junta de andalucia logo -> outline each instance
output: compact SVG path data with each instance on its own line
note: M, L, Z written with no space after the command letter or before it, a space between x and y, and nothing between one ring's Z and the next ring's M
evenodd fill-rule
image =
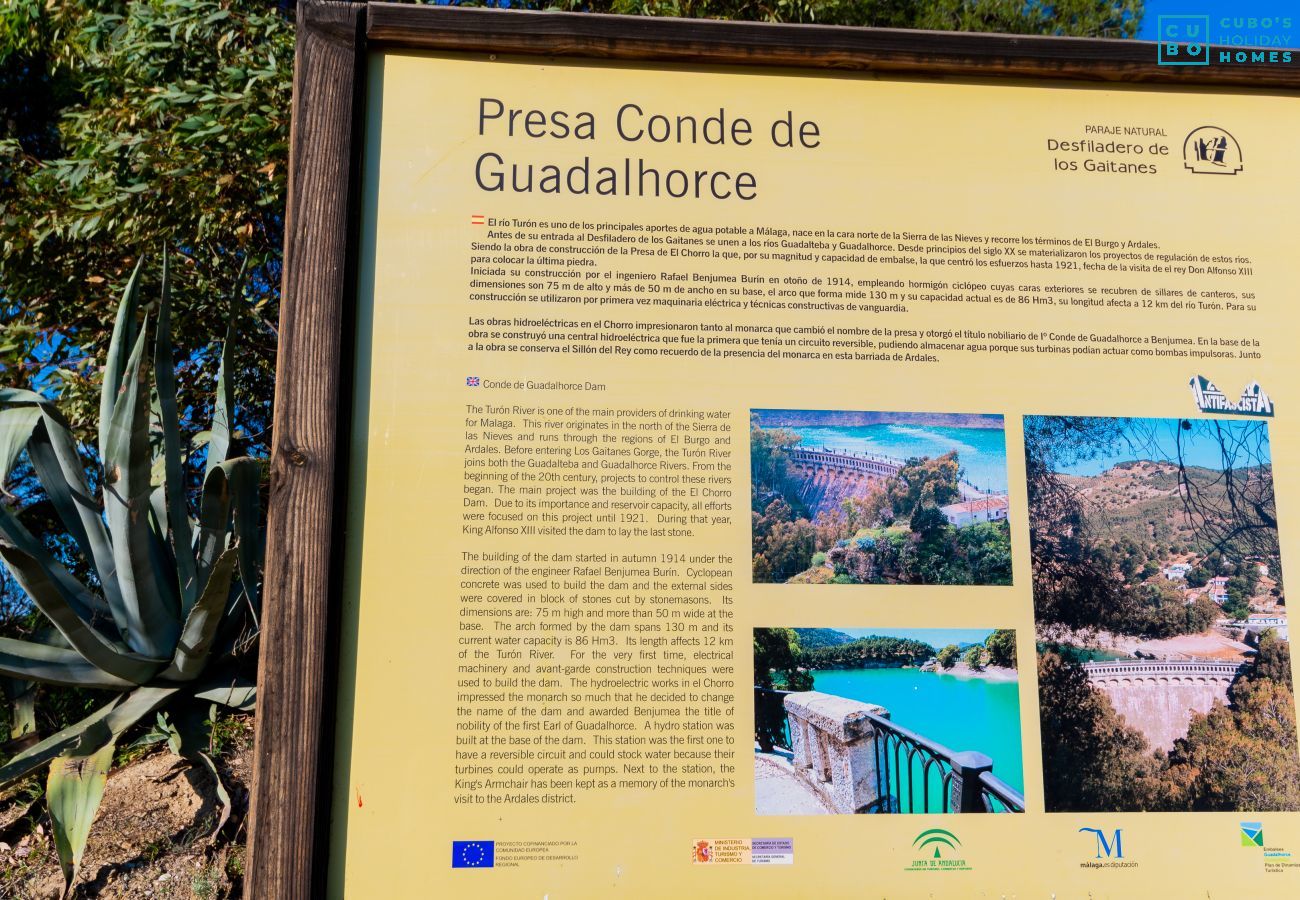
M953 832L940 828L933 828L922 831L914 840L912 846L917 855L904 871L968 871L972 868L967 862L961 850L961 842Z

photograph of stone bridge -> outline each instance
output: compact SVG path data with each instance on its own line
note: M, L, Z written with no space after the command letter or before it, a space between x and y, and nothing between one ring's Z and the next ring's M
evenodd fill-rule
M1011 579L1005 442L1002 417L993 415L768 409L751 411L751 495L754 518L754 581L762 583L821 583L1009 584Z
M1024 812L1024 789L1016 642L1014 629L896 629L754 628L755 707L755 813L769 815Z
M1045 803L1047 811L1251 811L1300 809L1300 761L1268 424L1263 421L1030 416L1024 419L1035 620L1039 654L1039 684Z

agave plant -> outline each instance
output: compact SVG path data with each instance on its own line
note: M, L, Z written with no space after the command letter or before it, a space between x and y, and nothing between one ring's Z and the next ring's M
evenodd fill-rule
M23 449L67 535L61 546L75 546L89 575L82 582L6 507L0 503L0 559L52 627L49 641L0 638L0 677L108 692L106 702L86 718L36 743L0 766L0 788L50 766L46 797L68 891L72 888L118 738L151 715L167 730L173 748L218 775L198 727L211 718L210 703L248 710L254 702L254 687L236 676L236 665L256 634L260 549L258 499L261 465L252 458L230 458L233 397L230 379L233 315L223 346L201 490L196 483L197 515L191 516L176 394L167 262L164 256L160 297L140 322L139 264L124 291L103 373L98 454L102 467L88 476L69 424L45 396L22 389L0 389L0 464L6 477ZM229 800L217 777L217 793L222 802L221 827L229 813Z

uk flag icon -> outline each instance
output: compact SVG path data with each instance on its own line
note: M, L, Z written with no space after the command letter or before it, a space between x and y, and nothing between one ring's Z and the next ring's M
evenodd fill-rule
M466 378L466 385L469 387L476 387L480 386L480 378L476 376L470 376Z

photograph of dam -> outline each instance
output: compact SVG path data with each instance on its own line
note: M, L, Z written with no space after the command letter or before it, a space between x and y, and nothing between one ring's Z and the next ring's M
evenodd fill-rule
M1007 585L1012 582L1005 440L1002 416L972 414L752 409L750 434L753 579L756 583L853 584Z
M1281 569L1268 423L1257 420L1235 420L1033 416L1024 419L1046 805L1047 811L1251 811L1300 809L1300 776L1285 594Z

